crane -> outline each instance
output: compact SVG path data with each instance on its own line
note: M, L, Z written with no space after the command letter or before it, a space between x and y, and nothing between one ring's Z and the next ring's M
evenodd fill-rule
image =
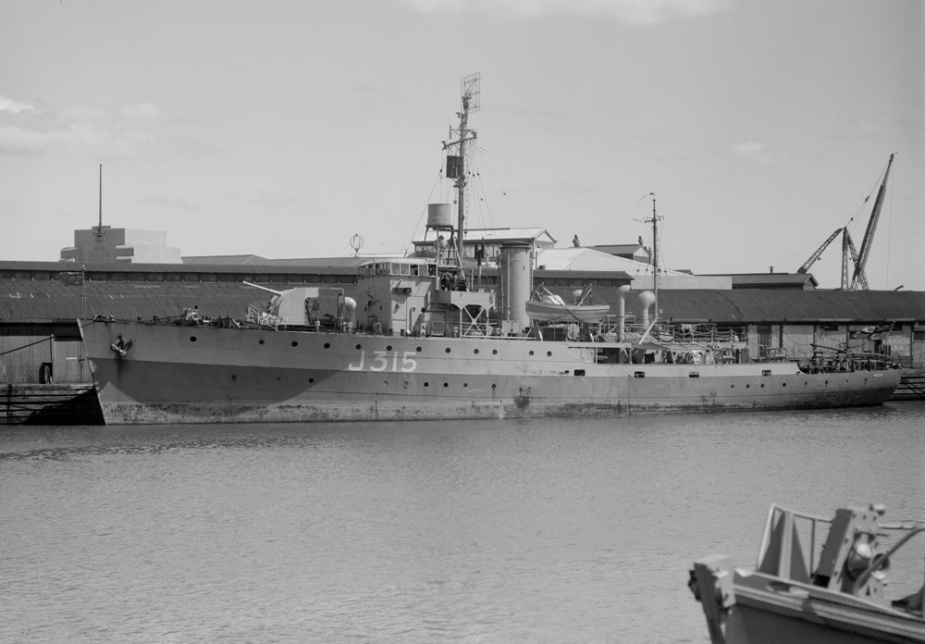
M851 281L850 290L856 290L859 283L864 291L869 289L864 271L879 218L885 194L890 171L895 156L894 152L890 157L878 192L858 255L853 276Z
M838 228L827 239L810 257L797 271L797 273L806 273L813 264L820 258L822 254L841 231L845 230L842 228Z
M847 226L836 229L796 272L801 273L806 273L838 235L842 232L842 265L841 288L845 290L858 290L859 285L862 290L869 290L869 285L865 272L865 267L870 251L883 203L890 171L895 156L894 152L890 157L884 173L859 252L856 249ZM849 282L849 253L853 269L853 273ZM869 200L869 194L865 201Z
M842 260L842 265L841 288L848 291L850 286L849 279L849 270L848 257L850 252L853 267L858 265L858 253L848 230L846 226L843 235ZM867 279L863 270L858 274L858 278L864 290L869 290Z

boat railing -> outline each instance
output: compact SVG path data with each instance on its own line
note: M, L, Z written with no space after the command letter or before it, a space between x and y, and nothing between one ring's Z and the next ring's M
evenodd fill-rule
M669 341L682 344L699 345L722 345L746 341L746 327L728 327L720 328L714 323L670 323L656 323L652 328L649 335L654 341ZM623 326L624 338L630 341L642 338L651 325L645 324L638 324L627 315ZM618 332L619 326L619 316L609 315L603 317L600 324L601 334L614 334Z
M786 509L773 503L768 514L763 537L758 553L757 562L757 569L786 579L809 582L812 572L816 569L817 549L821 551L822 546L832 524L832 519ZM808 553L803 551L799 536L800 532L809 537ZM797 520L808 523L797 524ZM826 535L820 534L824 528Z
M756 571L787 581L831 588L841 587L841 591L857 596L867 596L871 594L865 587L873 577L882 579L895 554L917 535L925 534L925 525L897 525L852 523L843 516L833 519L794 511L772 504L768 514L763 537L758 553ZM844 587L832 577L832 565L848 566L855 547L847 540L867 533L869 541L861 542L872 545L866 556L870 559L864 568L849 569L847 579L852 581ZM892 602L894 606L922 614L922 595L925 591L925 575L920 587L916 581L912 587L919 590L908 597ZM877 537L885 537L888 529L908 530L897 542L884 552L878 552ZM880 505L871 505L869 511L881 515L885 508ZM801 536L809 540L808 550L802 546ZM923 576L925 573L925 560L923 560ZM827 543L834 538L834 544Z

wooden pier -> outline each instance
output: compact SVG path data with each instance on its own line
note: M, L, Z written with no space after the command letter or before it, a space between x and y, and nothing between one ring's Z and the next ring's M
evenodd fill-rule
M921 369L904 369L900 385L894 393L891 400L925 400L925 370Z
M0 425L16 425L20 424L41 425L104 425L102 413L93 384L76 384L68 385L15 383L0 385Z

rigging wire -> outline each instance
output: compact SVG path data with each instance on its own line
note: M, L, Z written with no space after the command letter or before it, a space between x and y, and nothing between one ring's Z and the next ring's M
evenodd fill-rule
M490 176L494 180L504 199L509 205L519 221L522 227L526 227L526 223L524 222L523 218L508 196L506 189L497 178L494 170L485 157L484 152L485 152L484 148L479 147L478 149L481 154L480 158L488 170Z
M445 163L443 163L439 169L434 183L421 211L421 213L409 237L408 236L409 243L405 245L404 250L405 255L407 256L409 247L413 242L414 234L418 229L422 220L428 211L428 204L431 203L431 198L436 190L443 176L444 167Z
M473 169L470 175L470 182L472 186L473 194L477 197L478 201L469 200L478 211L480 228L499 227L491 206L487 198L487 192L484 184L482 180L479 165L480 157L477 151L472 151L470 165Z
M604 205L576 197L573 191L563 188L557 188L551 187L556 184L560 184L563 182L553 180L540 178L542 184L528 178L528 176L536 176L535 172L529 175L523 174L513 170L492 169L492 171L524 183L532 187L557 194L570 200L578 202L595 209L606 213L610 216L614 216L613 207Z

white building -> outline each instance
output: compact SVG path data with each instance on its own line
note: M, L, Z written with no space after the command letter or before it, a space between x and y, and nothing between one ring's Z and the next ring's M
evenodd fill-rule
M646 262L640 262L584 247L572 247L559 249L552 248L539 250L535 264L539 270L564 271L624 272L632 278L631 287L634 291L650 290L654 288L653 266ZM727 275L696 276L687 272L659 269L659 289L703 289L730 290L732 286L732 277Z
M179 248L166 246L166 232L119 228L112 228L108 226L103 226L74 231L74 246L60 249L60 261L86 264L121 263L153 263L178 264L182 262Z

